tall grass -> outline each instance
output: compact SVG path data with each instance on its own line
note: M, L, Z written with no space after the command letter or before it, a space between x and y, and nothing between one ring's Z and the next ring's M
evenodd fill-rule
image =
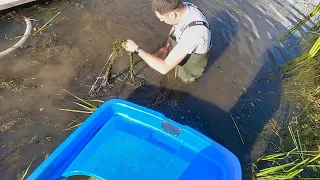
M75 104L81 108L82 109L67 109L59 108L59 110L71 112L86 114L91 114L96 110L101 103L104 103L104 101L100 100L85 100L75 95L64 89L64 91L75 99L74 101L69 101L74 104ZM98 103L99 105L94 105ZM75 101L76 100L78 101Z
M292 118L287 128L292 140L293 149L285 152L277 152L273 154L262 157L252 164L252 166L255 171L254 179L319 179L320 175L320 88L320 33L320 21L312 29L297 41L298 45L302 48L303 52L301 55L286 63L282 68L281 73L283 79L283 86L284 96L294 110L295 111L290 113ZM310 15L303 20L285 34L283 38L288 38L297 30L298 30L320 10L320 3Z
M296 147L290 151L286 152L280 152L265 156L260 158L254 163L252 165L254 170L261 166L265 167L257 171L252 179L275 180L279 180L299 178L317 178L319 174L320 162L320 151L311 151L303 150L300 141L299 134L297 138L294 134L291 126L289 126L289 130L294 143Z
M319 3L312 12L303 19L297 24L287 31L284 35L279 38L280 41L288 39L298 30L302 28L306 23L320 11L320 3Z
M82 114L84 114L84 116L82 116L75 120L70 123L64 131L72 131L78 127L82 124L82 122L78 123L80 119L89 115L96 111L99 106L105 102L102 100L85 100L79 97L64 89L65 92L69 95L75 99L71 101L68 102L75 104L81 109L75 109L59 108L59 110L64 111Z
M298 125L302 141L303 141L304 145L310 149L316 149L320 148L320 136L318 132L320 131L320 68L320 64L318 59L320 58L319 52L320 48L320 35L316 35L315 41L311 49L295 59L287 63L282 70L282 76L285 77L283 82L283 86L284 94L289 103L290 103L298 108L298 114L294 115L294 120Z
M293 121L297 126L298 131L301 138L302 143L307 149L316 150L320 149L320 134L318 133L320 130L320 60L320 22L318 22L314 27L297 41L300 47L302 47L303 53L298 57L286 63L281 72L283 79L283 88L286 99L290 104L296 107L297 114L293 114ZM310 18L319 12L320 8L320 3L308 17ZM300 24L306 22L302 21Z
M113 64L123 55L124 47L123 49L122 44L126 42L126 40L119 38L115 38L113 42L112 53L113 54L109 64L108 65L107 69L105 73L105 77L108 79L109 79L112 72L111 72ZM129 52L128 54L130 67L130 72L129 70L130 76L130 81L135 82L134 62L134 58L133 53Z

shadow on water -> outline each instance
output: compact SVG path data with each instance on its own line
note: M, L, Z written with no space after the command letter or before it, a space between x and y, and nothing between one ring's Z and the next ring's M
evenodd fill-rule
M158 89L160 88L147 84L135 90L127 99L132 102L149 107L162 113L181 124L189 126L203 133L232 151L238 157L242 164L246 161L247 164L246 156L250 156L251 149L261 131L268 122L268 121L279 107L279 96L275 95L280 93L280 82L278 81L261 80L261 77L266 77L266 72L260 71L254 83L240 96L236 105L228 112L220 108L216 105L210 102L198 98L187 92L183 92L164 88ZM232 117L235 120L240 130L244 143L243 144L236 129ZM257 91L258 88L263 90Z

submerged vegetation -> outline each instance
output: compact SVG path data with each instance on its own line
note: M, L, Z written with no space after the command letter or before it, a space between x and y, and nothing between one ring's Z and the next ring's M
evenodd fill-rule
M320 88L320 28L320 22L318 22L308 32L297 40L297 44L302 50L302 54L299 56L283 65L281 72L284 96L292 112L290 112L288 130L292 141L291 145L285 144L283 148L278 147L279 151L273 154L262 157L252 164L252 169L255 175L252 179L319 179L320 175ZM312 13L291 29L280 39L285 40L291 37L295 31L300 29L308 21L320 11L320 3ZM282 149L288 149L292 148L289 152Z
M285 96L288 102L295 106L297 110L297 114L293 116L293 121L301 133L302 140L306 148L314 150L320 149L320 137L319 133L320 129L320 65L319 61L320 57L319 51L320 47L320 40L319 29L314 30L313 47L309 51L305 51L302 55L291 61L286 64L283 68L282 72L282 76L285 77L283 83L283 87ZM309 43L306 42L305 46L309 46Z
M303 150L304 148L302 144L302 139L301 139L297 128L295 132L289 124L288 128L295 148L289 151L285 151L279 147L278 148L279 152L259 158L257 161L251 164L254 175L253 179L264 179L277 180L292 179L297 178L302 179L314 177L319 177L320 159L320 150L314 151ZM262 164L264 168L259 170L258 166L262 166L260 165Z

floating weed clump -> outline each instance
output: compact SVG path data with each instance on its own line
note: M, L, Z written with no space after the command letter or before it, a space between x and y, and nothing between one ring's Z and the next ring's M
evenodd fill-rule
M20 92L26 89L27 89L27 87L23 85L17 85L15 81L13 80L6 82L1 82L0 85L0 90L3 89L8 90L14 92Z
M89 92L90 95L95 94L99 92L101 88L106 86L108 85L112 85L112 79L113 77L117 77L117 75L112 75L112 68L115 62L120 59L123 55L124 47L123 49L122 44L126 42L126 40L119 38L115 38L113 42L113 45L111 54L105 64L100 74L97 78L95 82L92 86ZM130 66L129 69L129 73L127 77L130 75L130 84L138 88L141 84L136 83L134 67L134 58L133 53L129 52L128 54ZM104 73L104 71L106 67L106 71Z
M122 44L126 42L124 39L116 38L116 40L115 38L113 42L112 53L112 57L105 73L105 76L107 79L110 78L110 74L111 72L112 66L118 58L119 59L122 55L123 57L123 53L124 47L123 49Z

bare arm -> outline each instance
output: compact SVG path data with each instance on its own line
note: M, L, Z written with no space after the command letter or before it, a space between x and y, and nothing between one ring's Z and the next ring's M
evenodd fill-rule
M141 49L139 52L139 55L148 65L162 74L166 74L167 73L181 62L187 55L186 53L182 53L174 50L174 49L170 52L166 59L161 59ZM126 44L123 44L123 46L126 50L130 52L134 52L138 47L132 40L128 40Z

